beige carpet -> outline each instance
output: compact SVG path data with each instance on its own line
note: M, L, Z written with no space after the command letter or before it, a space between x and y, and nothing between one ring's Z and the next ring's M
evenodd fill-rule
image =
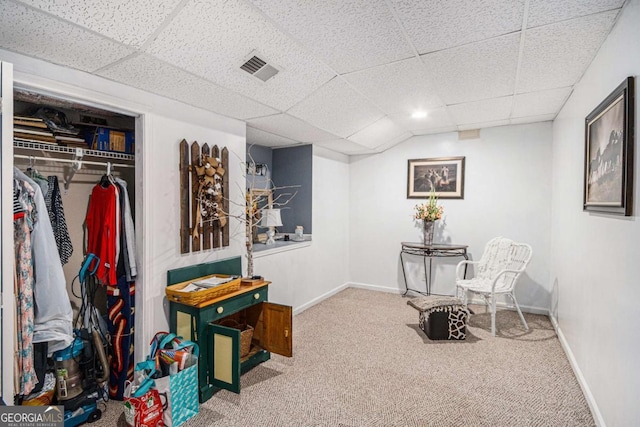
M589 426L595 425L587 404L548 318L536 315L526 315L531 330L525 332L515 312L503 311L497 314L498 335L494 339L490 334L490 317L479 307L471 318L466 341L430 341L417 326L418 312L406 305L407 297L358 289L348 289L294 317L294 358L276 356L242 376L242 394L221 391L203 405L198 416L186 423L184 427L211 426ZM122 426L121 402L110 402L102 420L92 426Z

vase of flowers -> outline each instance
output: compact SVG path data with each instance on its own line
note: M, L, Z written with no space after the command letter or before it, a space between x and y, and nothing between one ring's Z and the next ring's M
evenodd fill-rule
M442 206L437 204L438 197L433 190L430 193L427 203L420 204L415 206L415 212L414 219L422 222L423 228L423 240L425 245L429 245L433 243L434 227L434 222L442 218L443 212L444 210Z

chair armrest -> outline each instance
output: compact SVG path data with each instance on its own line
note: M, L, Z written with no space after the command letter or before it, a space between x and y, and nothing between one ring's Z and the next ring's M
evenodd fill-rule
M468 265L479 264L480 262L481 261L476 261L464 260L459 262L456 268L456 280L462 280L465 278L460 275L461 268Z
M497 273L492 282L492 290L491 288L492 294L495 290L495 287L497 282L500 277L508 273L514 273L517 275L514 279L514 284L515 286L515 282L521 273L524 272L525 268L521 268L523 269L506 269L502 270L498 273Z

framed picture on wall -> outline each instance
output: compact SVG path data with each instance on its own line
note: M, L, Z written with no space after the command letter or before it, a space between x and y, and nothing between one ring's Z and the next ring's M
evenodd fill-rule
M634 77L629 77L620 85L586 117L585 132L585 152L583 209L587 211L602 212L630 216L632 212L634 148Z
M408 171L407 198L428 198L432 189L436 192L439 198L462 199L464 195L464 157L447 157L445 158L436 158L412 159L408 160Z

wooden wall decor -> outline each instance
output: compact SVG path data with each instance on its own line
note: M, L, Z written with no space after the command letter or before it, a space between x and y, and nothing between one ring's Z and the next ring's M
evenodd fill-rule
M180 143L180 202L181 208L180 249L181 253L195 252L229 246L229 232L228 217L229 207L228 150L225 146L221 151L215 144L212 148L206 143L201 147L196 140L190 146L184 138Z

